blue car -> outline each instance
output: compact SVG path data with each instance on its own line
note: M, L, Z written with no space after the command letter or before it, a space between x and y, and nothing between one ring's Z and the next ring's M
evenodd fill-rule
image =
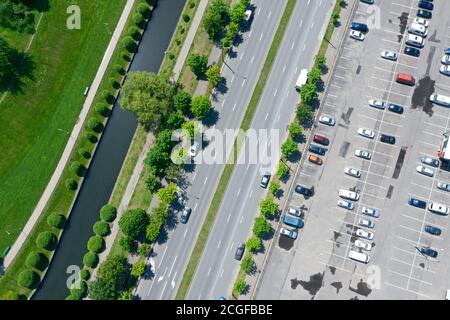
M450 55L450 48L446 48L444 51L445 56L446 55Z
M404 108L402 106L395 104L389 104L388 106L388 110L395 113L402 114L404 112Z
M361 2L369 4L374 4L375 2L375 0L360 0Z
M428 1L421 0L418 4L419 8L420 8L432 11L434 8L434 7L433 3L432 3Z
M367 25L363 23L356 22L352 22L351 27L352 31L353 30L359 31L364 33L369 31L369 29Z
M311 144L308 149L309 149L310 152L315 153L321 155L325 155L326 149L317 145L313 144Z
M426 225L424 229L427 232L433 235L439 236L440 234L441 236L441 229L438 228L430 225Z
M303 228L304 225L303 221L298 218L287 215L284 215L282 220L284 224L294 227L299 228Z
M421 200L410 197L408 201L408 204L412 206L420 208L425 209L427 205L426 201Z

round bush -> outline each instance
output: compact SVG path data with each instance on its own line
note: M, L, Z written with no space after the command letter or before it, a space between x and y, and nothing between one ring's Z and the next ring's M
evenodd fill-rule
M64 226L66 222L66 220L65 216L62 215L57 213L52 213L48 216L47 221L48 225L52 227L54 227L58 229L62 229Z
M182 19L183 17L183 21L187 23L188 21L189 23L190 17L189 15L185 13L184 15L183 13Z
M190 0L189 3L189 8L191 9L195 7L196 3L192 0Z
M148 17L150 13L150 7L149 5L145 3L140 3L137 8L137 12L141 14L144 17Z
M94 233L99 236L103 237L109 234L110 232L110 227L108 223L103 221L99 221L94 224L93 229Z
M70 170L71 171L78 176L81 177L84 175L86 169L80 162L76 161L75 161L71 163L69 168Z
M135 24L137 26L142 29L145 25L145 19L143 15L138 12L137 12L132 15L132 20Z
M131 58L129 52L125 51L122 51L121 54L122 59L127 62L131 61Z
M78 182L76 180L72 179L66 179L65 181L65 185L68 190L73 191L77 189L78 187Z
M117 213L117 212L116 208L112 205L108 205L110 204L103 206L100 211L100 217L103 221L110 222L114 221L116 217Z
M86 267L90 268L94 268L97 266L98 262L98 256L96 253L92 252L89 252L85 254L83 258L83 263Z
M25 265L30 268L34 268L39 270L42 271L48 266L49 261L47 257L43 254L39 252L31 252L28 256L25 262Z
M92 236L88 241L87 246L88 250L94 252L94 253L98 253L102 251L104 247L105 243L103 238L99 236L95 235L97 236Z
M39 248L44 249L51 251L55 249L57 243L57 239L56 235L51 232L47 231L44 231L39 234L36 240L36 244Z
M95 111L100 115L104 117L108 117L110 113L110 110L106 104L102 103L99 103L95 105Z
M71 294L64 299L66 300L81 300L81 298L77 296Z
M91 154L88 150L84 148L80 148L78 152L80 156L81 156L86 159L90 159L91 155Z
M137 46L134 40L131 36L127 36L123 38L122 43L123 46L128 52L133 53L136 51L137 47Z
M79 275L80 279L86 281L90 279L91 275L89 271L90 270L83 269L81 271L80 269Z
M70 295L75 297L81 299L86 296L88 288L86 282L84 281L78 281L73 284L71 289L70 290Z
M128 253L132 251L135 244L135 241L131 238L127 236L125 236L119 240L119 244L124 251L128 252Z
M96 118L93 117L88 120L88 127L92 130L97 133L100 133L103 129L103 124Z
M124 75L126 74L126 70L124 69L122 65L118 64L116 64L114 68L116 72L120 74L120 75Z
M110 78L110 81L109 79L111 86L114 88L112 89L116 89L116 90L120 88L120 83L115 79L114 78Z
M86 139L90 142L94 144L95 143L99 140L98 139L96 135L92 133L88 132L84 134L85 139Z
M101 93L101 97L109 104L113 104L115 99L113 95L107 90L103 90Z
M134 26L133 26L128 29L128 35L132 37L134 40L138 41L140 39L141 35L140 29Z
M18 276L18 284L22 287L30 289L32 289L36 288L37 284L39 283L40 279L39 275L35 272L30 270L26 270L21 272Z

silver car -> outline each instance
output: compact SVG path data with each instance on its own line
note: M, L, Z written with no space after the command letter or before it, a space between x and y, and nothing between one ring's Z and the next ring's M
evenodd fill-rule
M374 209L370 208L364 206L361 211L364 214L372 217L377 218L380 216L379 210Z
M362 241L358 239L358 240L355 241L354 244L357 248L360 248L364 250L369 251L372 249L372 244Z
M280 234L288 237L294 239L296 239L298 234L297 233L296 231L292 230L282 227L281 229L280 227Z
M374 99L370 99L369 101L369 105L375 108L377 108L383 110L385 109L385 103L381 100Z
M344 170L345 174L346 174L353 177L360 178L361 176L361 172L358 170L354 169L350 167L346 167Z
M358 229L356 232L356 235L361 238L364 238L369 240L373 240L374 236L374 234L372 232L366 231L362 229Z
M360 41L363 41L365 39L365 35L362 32L354 30L351 30L350 34L350 38Z
M434 171L431 169L421 165L420 165L416 167L416 170L417 172L427 176L432 177L434 176Z
M450 184L441 182L440 182L437 184L437 188L442 190L450 192Z
M381 52L381 57L388 60L395 61L397 60L398 56L398 54L397 53L392 51L385 50Z
M364 128L359 128L357 131L359 135L360 135L367 138L372 139L375 137L375 133L371 130Z
M362 218L360 219L359 220L359 225L365 227L370 228L374 228L375 224L373 221L366 219Z
M442 65L440 68L440 72L445 75L448 76L450 76L450 65Z
M354 154L358 157L361 158L368 160L370 160L372 158L372 154L368 151L362 150L357 149L359 150L356 150Z
M323 124L330 125L328 126L333 126L335 125L335 121L334 118L333 118L329 116L323 115L319 117L319 122Z
M445 65L450 65L450 55L444 55L441 60L441 63Z
M354 208L354 203L351 201L346 200L342 199L339 199L337 202L337 204L338 206L349 210L353 210Z
M435 167L438 167L439 165L439 160L426 156L424 156L421 158L421 162L428 165Z

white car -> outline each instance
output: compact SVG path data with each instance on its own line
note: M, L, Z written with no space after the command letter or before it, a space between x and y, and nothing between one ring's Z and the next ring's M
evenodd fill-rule
M358 237L365 238L365 239L372 240L374 238L374 234L371 232L360 229L359 228L356 232L356 234Z
M397 53L392 51L385 50L381 52L381 57L388 60L395 61L397 60L398 56L398 54Z
M353 210L354 208L354 203L351 201L346 200L342 199L340 199L337 201L337 205L340 207L345 208L349 210Z
M348 167L347 166L344 170L345 174L346 174L353 177L360 178L361 176L361 172L358 170Z
M375 133L371 130L364 128L359 128L357 131L359 135L360 135L367 138L373 139L375 135Z
M289 207L287 211L288 213L289 214L297 217L301 217L303 214L302 210L300 209L295 209L291 207Z
M438 189L450 192L450 185L449 183L439 182L438 181L437 187Z
M280 228L280 234L286 236L290 238L295 239L297 238L297 233L296 231L285 228L281 227L283 228Z
M440 68L440 72L445 75L450 76L450 65L442 65Z
M351 30L349 37L356 40L363 41L365 39L365 35L359 31L353 30Z
M190 155L191 157L195 157L197 154L200 148L200 144L196 141L194 141L194 142L190 149Z
M417 172L427 176L432 177L434 176L434 171L431 169L421 165L420 165L416 167L416 170Z
M449 211L449 208L445 205L438 203L434 202L430 202L429 207L428 205L428 210L434 213L440 214L443 215L448 215Z
M439 160L437 159L426 156L422 156L424 157L421 157L421 162L428 165L435 167L438 167L439 165Z
M450 55L444 55L441 60L441 63L445 65L450 65Z
M358 239L359 240L356 240L354 244L355 246L364 250L369 251L372 249L372 244L368 243L365 242Z
M334 126L336 122L335 122L334 118L331 117L326 115L323 115L319 117L319 122L323 124L325 124L330 126Z
M366 207L363 207L361 211L362 213L372 217L377 218L380 216L379 210L374 209Z
M413 23L423 25L424 27L428 27L429 23L427 19L416 17L413 21Z
M359 225L365 227L370 228L374 228L375 224L373 221L367 219L361 218L359 221Z
M370 99L369 101L369 105L375 108L377 108L383 110L385 109L385 103L383 101L375 99Z
M356 150L354 154L358 157L361 158L368 160L370 160L372 158L372 154L368 151L362 150L357 149L359 150Z

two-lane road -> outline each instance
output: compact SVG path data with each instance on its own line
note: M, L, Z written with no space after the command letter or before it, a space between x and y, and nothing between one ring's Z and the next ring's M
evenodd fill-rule
M259 187L261 176L261 163L259 158L257 164L240 164L235 167L230 183L219 211L213 229L189 290L187 299L216 299L220 296L226 296L230 294L239 269L239 262L234 260L235 250L239 243L245 241L251 231L251 227L258 210L258 203L262 198L265 191ZM305 68L310 69L313 63L313 59L321 42L334 2L333 0L322 0L316 1L298 0L287 29L275 62L253 121L251 128L256 129L280 129L280 143L285 138L287 126L290 122L299 98L294 86L301 69Z
M190 185L186 188L187 205L193 209L189 222L185 225L175 222L173 227L168 230L165 239L156 244L154 248L154 254L149 259L152 270L152 275L141 280L138 286L136 294L142 299L170 299L174 298L204 220L224 167L224 164L198 164L192 172L187 174L187 179ZM243 116L260 73L286 4L286 0L271 1L267 0L256 0L252 2L254 9L254 17L249 31L243 33L243 42L235 48L227 61L229 67L224 66L222 75L226 80L227 91L218 94L213 106L219 113L215 128L221 131L239 128Z

